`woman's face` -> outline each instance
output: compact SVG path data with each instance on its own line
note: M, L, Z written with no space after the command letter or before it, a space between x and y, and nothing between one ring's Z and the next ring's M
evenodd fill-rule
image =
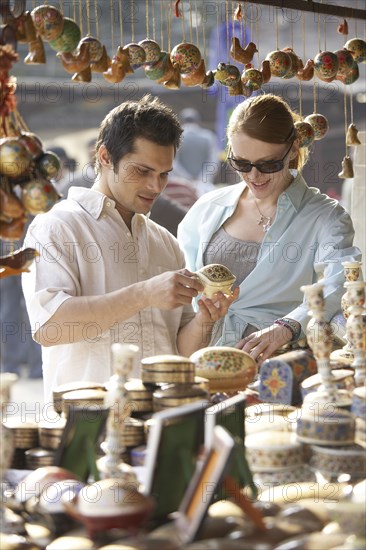
M283 167L280 171L272 173L263 173L256 167L252 167L250 172L238 172L240 176L247 184L254 196L258 199L277 198L288 186L292 180L292 176L289 170L289 164L291 160L297 156L298 144L297 139L290 147L290 143L280 144L273 144L254 139L243 133L232 134L230 141L230 147L231 151L230 156L238 160L245 161L254 164L260 164L283 159Z

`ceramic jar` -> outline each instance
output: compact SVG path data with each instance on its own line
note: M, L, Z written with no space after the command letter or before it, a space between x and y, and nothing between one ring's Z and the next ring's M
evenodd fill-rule
M366 450L359 445L352 445L336 447L332 447L312 445L311 450L310 466L314 471L318 471L329 478L336 478L342 474L348 474L352 480L365 478L366 474Z
M327 404L320 404L317 408L316 403L311 404L306 408L304 407L293 416L296 421L296 431L298 439L305 443L332 446L352 445L354 443L355 423L354 416L348 411L337 408L335 408L333 404L328 402ZM291 419L292 414L288 415Z
M233 275L227 267L220 264L208 264L194 273L204 287L203 293L208 297L212 299L217 292L221 292L227 295L231 295L231 288L236 279L235 275Z
M144 384L179 383L193 383L195 375L195 363L189 358L177 355L168 355L151 356L141 360L141 379Z
M357 261L353 262L341 262L344 269L344 273L346 282L354 282L359 280L362 263ZM341 305L343 316L347 319L349 315L348 309L350 304L349 303L348 290L346 286L346 291L343 295L341 299Z
M257 372L257 365L253 358L247 353L242 350L234 348L221 346L203 348L193 353L190 358L195 365L197 375L201 376L209 380L210 391L233 391L244 390L248 384L254 380Z
M350 314L347 320L346 327L347 338L350 344L351 349L354 356L354 360L351 365L355 370L355 379L357 387L365 383L366 379L366 321L365 294L366 282L360 281L344 283L348 291L349 309Z
M294 433L279 431L269 431L256 434L247 435L245 439L246 456L250 469L254 472L267 472L281 470L285 470L289 468L296 468L302 466L304 462L303 457L303 446Z

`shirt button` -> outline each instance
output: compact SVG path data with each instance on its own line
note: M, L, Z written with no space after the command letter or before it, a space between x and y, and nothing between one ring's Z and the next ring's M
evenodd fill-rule
M107 201L106 204L106 206L109 206L107 207L111 206L111 202Z
M108 216L106 214L102 214L102 218L106 218Z
M127 232L127 237L131 237L131 233L129 232Z

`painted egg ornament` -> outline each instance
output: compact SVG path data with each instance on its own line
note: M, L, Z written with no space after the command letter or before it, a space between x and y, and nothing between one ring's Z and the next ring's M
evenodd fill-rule
M0 140L0 173L7 176L17 178L26 172L30 165L32 158L28 150L23 143L22 144L18 138L4 138Z
M150 65L158 61L160 55L161 49L158 43L155 41L151 39L145 39L141 41L137 44L140 46L144 49L145 53L145 65Z
M71 52L76 49L78 45L81 38L81 31L79 27L76 22L69 18L64 17L64 23L63 30L60 36L53 40L49 40L49 44L52 49L57 52Z
M37 167L42 176L48 179L56 179L59 174L61 167L61 162L59 158L55 153L50 151L46 151L37 161Z
M290 71L292 64L290 56L285 52L280 50L276 50L268 53L265 59L270 62L270 68L272 76L283 77Z
M314 130L312 126L309 122L303 121L299 121L294 124L296 131L297 138L299 139L299 147L307 147L311 145L314 140L315 136Z
M32 159L36 159L43 154L43 147L42 143L40 139L36 134L29 132L24 132L18 139L21 144L25 146L25 147L31 155Z
M41 5L32 10L31 14L36 32L45 41L54 40L60 36L63 30L64 22L63 16L59 10L53 6L49 5Z
M294 78L297 72L303 65L302 61L300 59L296 54L291 48L285 48L283 51L290 57L291 61L291 67L288 71L282 78L287 79Z
M352 68L354 61L353 57L350 51L345 49L341 49L334 52L338 59L339 64L338 68L337 75L341 75L345 76Z
M149 66L145 67L145 74L149 79L154 80L159 80L163 77L167 70L168 66L169 58L169 54L165 51L161 51L159 61Z
M229 86L233 86L239 82L241 75L239 69L234 65L222 63L219 63L216 71L214 75L214 79L221 83L222 85Z
M125 46L125 47L128 51L129 59L129 61L131 65L134 70L139 68L146 63L146 54L144 49L138 44L134 43L130 43Z
M244 71L241 78L242 82L245 86L249 86L252 90L253 91L260 89L263 83L263 74L258 70L254 68L249 68Z
M184 74L196 71L198 67L201 60L201 54L199 49L194 44L188 43L183 42L175 46L171 52L170 57L173 64L177 63L180 68L181 73Z
M329 126L327 118L321 114L317 113L314 113L304 118L304 121L310 123L314 131L314 140L319 140L323 138L326 134L328 130Z
M346 85L350 85L354 83L359 77L359 69L357 61L353 61L353 63L352 67L347 74L343 75L344 74L338 74L336 75L336 79L342 82Z
M316 73L319 77L327 78L331 78L336 76L338 70L339 64L338 58L336 54L330 51L322 51L317 54L314 59L314 69Z
M357 63L366 62L366 41L363 40L358 38L353 38L346 42L344 46L344 48L350 51L353 57L353 58Z
M95 38L90 36L89 36L82 38L79 44L79 48L83 44L87 44L88 46L90 58L90 63L94 63L98 62L101 58L103 53L103 46L101 42Z
M32 215L35 215L46 212L55 204L60 197L53 185L50 182L42 180L32 180L24 185L22 188L22 202L26 211Z

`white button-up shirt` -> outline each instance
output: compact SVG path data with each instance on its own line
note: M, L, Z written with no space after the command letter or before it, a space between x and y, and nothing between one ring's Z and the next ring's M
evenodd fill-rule
M102 295L150 278L167 271L174 271L185 267L184 257L174 236L142 214L135 214L132 220L132 231L129 230L115 207L114 201L98 191L79 187L73 187L69 189L68 200L59 202L48 213L38 215L29 227L25 240L25 246L33 247L40 253L27 273L23 275L22 284L33 334L48 322L63 302L71 297ZM67 325L72 343L56 345L61 329L51 322L47 328L47 338L55 344L42 349L45 402L52 400L52 390L58 385L74 381L86 380L100 382L106 382L112 374L110 347L114 341L139 345L140 352L138 359L156 354L177 353L176 341L178 330L195 316L191 305L170 310L147 307L127 320L116 324L103 333L97 322L91 322L84 327L84 337L82 341L72 342L74 320L70 319ZM139 376L139 363L131 375Z

